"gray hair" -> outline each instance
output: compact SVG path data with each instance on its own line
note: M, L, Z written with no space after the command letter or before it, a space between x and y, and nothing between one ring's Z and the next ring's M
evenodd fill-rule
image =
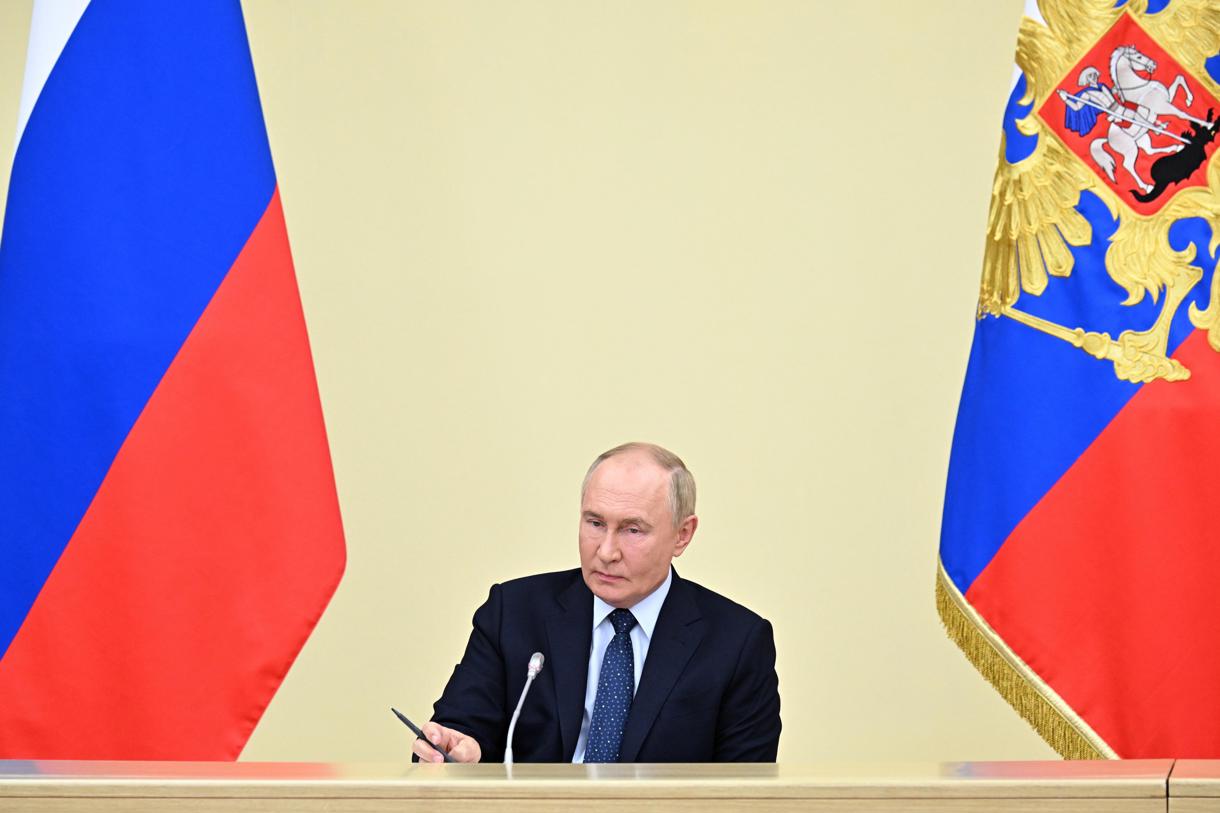
M587 471L581 486L582 498L593 473L600 464L610 458L624 453L639 451L646 452L660 468L670 472L669 498L673 525L676 528L688 517L695 513L696 496L696 486L693 476L682 461L677 455L658 445L644 442L629 442L615 447L600 454L593 462Z

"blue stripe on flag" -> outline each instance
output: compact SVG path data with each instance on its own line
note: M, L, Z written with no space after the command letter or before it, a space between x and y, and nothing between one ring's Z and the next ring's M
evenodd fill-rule
M1035 506L1135 394L1140 386L1116 379L1112 363L1097 360L1062 341L1005 318L986 317L977 324L953 440L942 527L941 558L949 577L964 594L1021 520ZM1096 195L1085 192L1078 207L1094 227L1093 242L1073 251L1075 263L1070 279L1051 279L1042 297L1023 295L1015 307L1059 324L1118 335L1125 329L1146 330L1155 320L1161 306L1146 295L1138 306L1121 306L1127 293L1107 275L1104 262L1109 240L1119 225ZM1177 222L1170 228L1170 244L1179 252L1194 244L1197 254L1193 264L1205 273L1174 318L1169 337L1170 354L1194 331L1188 316L1188 302L1206 308L1215 261L1208 251L1211 231L1205 220L1196 218Z
M246 241L274 193L275 182L239 2L92 1L46 83L22 137L14 163L0 251L0 563L0 655L4 653L95 494L122 443L164 373Z

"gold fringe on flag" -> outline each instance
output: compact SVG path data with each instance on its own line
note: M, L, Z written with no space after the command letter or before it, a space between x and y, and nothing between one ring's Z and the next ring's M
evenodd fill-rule
M1000 695L1017 711L1051 747L1066 759L1113 759L1119 756L1039 678L1016 656L967 603L949 579L943 567L938 565L936 588L936 602L938 613L949 637Z

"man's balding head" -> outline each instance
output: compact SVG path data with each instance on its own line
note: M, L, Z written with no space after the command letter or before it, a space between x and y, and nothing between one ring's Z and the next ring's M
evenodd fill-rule
M600 454L589 467L582 484L581 495L583 499L594 471L607 459L624 455L630 455L644 457L669 474L669 500L673 526L677 527L688 517L695 513L696 497L696 488L694 479L682 460L674 453L656 444L641 442L628 442L615 447Z

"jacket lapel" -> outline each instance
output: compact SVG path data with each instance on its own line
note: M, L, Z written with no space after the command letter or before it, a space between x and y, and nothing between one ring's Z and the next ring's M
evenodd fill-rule
M694 591L675 574L670 591L659 615L653 638L650 642L640 682L628 715L620 748L620 762L635 762L642 745L666 699L698 646L704 634L700 611L694 597ZM593 621L590 610L589 625Z
M583 718L589 657L592 635L592 596L578 570L573 583L556 596L558 609L546 622L551 661L545 664L553 677L556 690L555 707L558 713L564 759L569 762L574 754Z

